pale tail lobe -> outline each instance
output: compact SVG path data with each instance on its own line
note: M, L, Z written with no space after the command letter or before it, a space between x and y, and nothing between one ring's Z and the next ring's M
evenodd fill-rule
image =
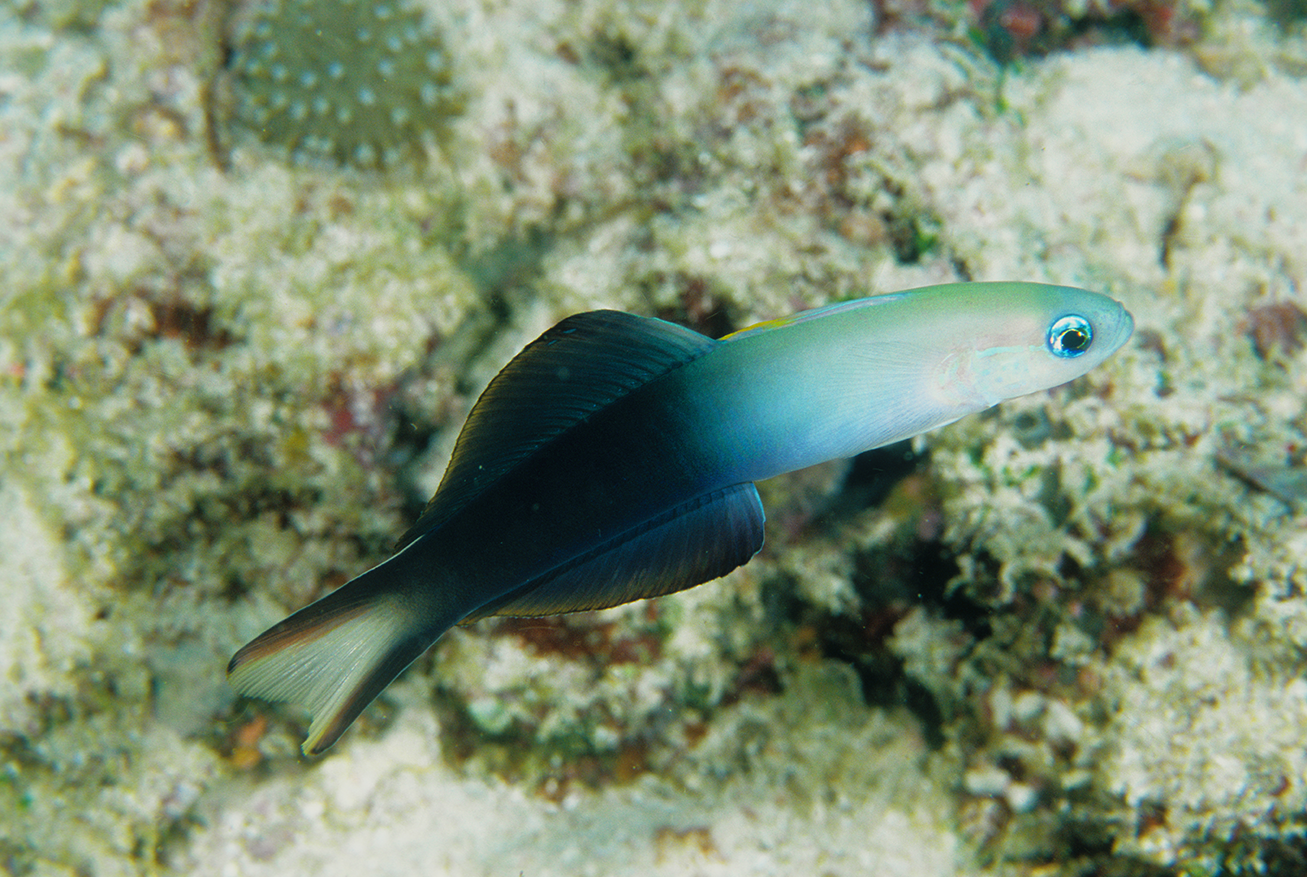
M429 615L390 582L395 572L384 563L285 619L240 649L228 664L228 676L233 687L244 695L303 705L313 717L303 748L305 755L316 755L328 749L371 701L451 625L446 623L432 624Z

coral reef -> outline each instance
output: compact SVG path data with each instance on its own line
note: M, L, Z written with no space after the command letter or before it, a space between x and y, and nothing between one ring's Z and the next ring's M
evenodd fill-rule
M1103 8L1175 8L1203 29L1111 48L1075 38L1000 70L967 35L977 4L595 0L558 4L456 2L387 6L407 48L393 60L333 41L322 72L347 51L346 92L271 97L254 40L305 33L301 3L243 7L230 32L206 4L61 0L0 6L0 323L5 581L0 622L0 859L12 873L235 873L452 872L963 875L1301 873L1305 798L1301 749L1307 645L1305 210L1302 127L1307 44L1292 4L1157 4L1064 4L1072 18ZM714 333L842 297L960 278L1053 280L1109 290L1136 313L1138 341L1083 382L958 423L906 449L767 483L768 548L728 579L657 602L549 621L482 623L457 632L409 671L326 760L296 758L302 715L234 698L221 674L231 650L283 614L380 559L432 489L471 399L516 349L567 312L602 306L656 313ZM234 147L220 167L207 136L206 91L214 75L230 84L233 121L268 133L277 149ZM390 72L401 85L365 110L358 91ZM441 162L409 161L440 143ZM352 173L353 164L415 173ZM348 7L375 21L377 4Z

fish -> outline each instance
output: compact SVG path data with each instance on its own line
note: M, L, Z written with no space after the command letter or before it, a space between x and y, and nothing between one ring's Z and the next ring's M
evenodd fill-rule
M236 651L227 668L231 685L242 695L302 705L312 718L302 752L316 756L332 746L372 700L450 628L495 615L535 617L603 608L680 591L716 579L751 560L763 546L765 515L755 482L904 440L1009 399L1071 382L1108 358L1132 336L1133 318L1123 305L1100 292L1020 281L939 285L845 301L756 325L716 340L670 321L601 309L569 316L532 341L497 374L470 410L435 495L388 559L279 622Z

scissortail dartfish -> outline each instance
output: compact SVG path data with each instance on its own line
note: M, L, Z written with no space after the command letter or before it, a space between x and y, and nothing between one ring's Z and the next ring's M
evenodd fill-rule
M1087 372L1122 346L1134 329L1131 315L1105 295L1074 288L1028 283L958 283L843 302L752 327L717 340L660 319L600 310L569 316L525 347L491 382L469 413L442 481L420 519L400 540L394 556L267 630L237 652L227 668L231 682L242 694L303 704L313 716L303 752L324 752L390 682L452 626L492 615L539 616L602 608L682 590L724 575L749 561L763 546L765 514L753 482L911 437L1013 397L1061 385Z

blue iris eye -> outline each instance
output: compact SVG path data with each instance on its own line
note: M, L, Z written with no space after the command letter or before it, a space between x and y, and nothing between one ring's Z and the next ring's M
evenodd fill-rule
M1074 358L1086 352L1091 345L1093 334L1091 324L1085 318L1074 314L1061 317L1053 322L1049 328L1047 339L1047 346L1054 355L1063 358Z

